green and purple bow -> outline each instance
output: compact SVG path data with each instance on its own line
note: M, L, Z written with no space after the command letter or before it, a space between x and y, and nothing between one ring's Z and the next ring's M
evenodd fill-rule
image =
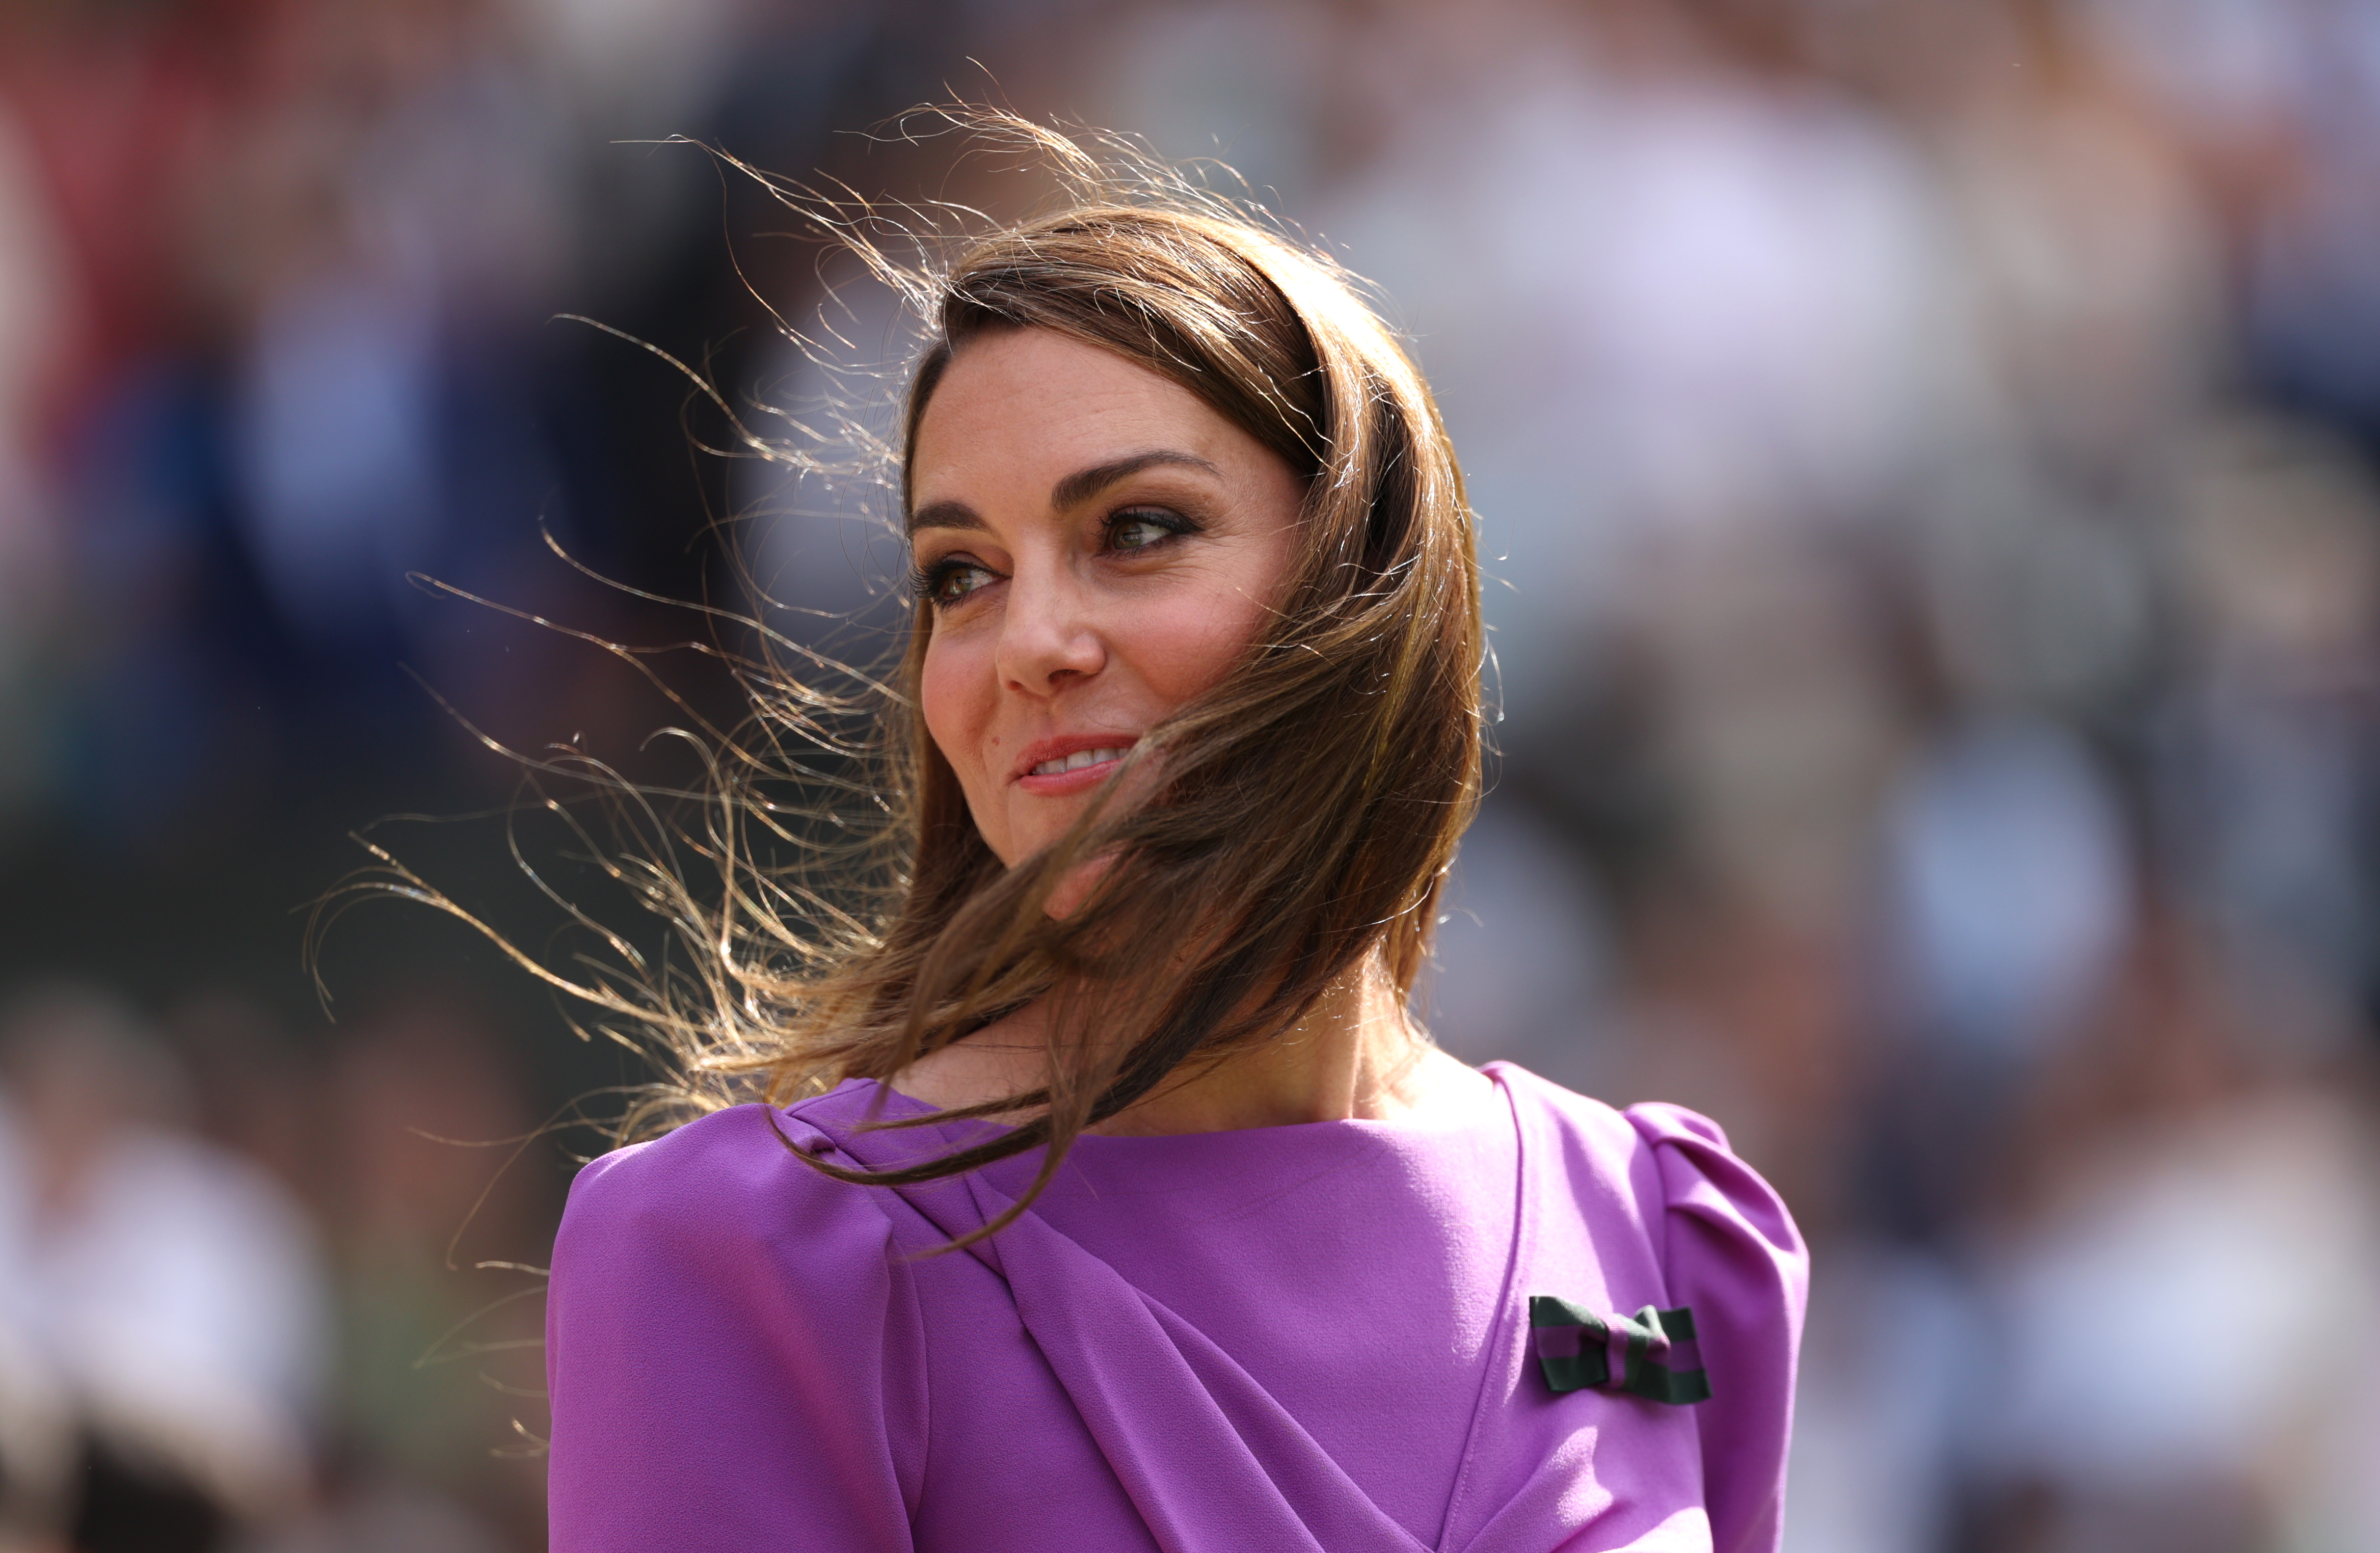
M1558 1297L1539 1295L1530 1297L1529 1315L1535 1351L1550 1390L1559 1393L1591 1388L1609 1388L1668 1404L1690 1404L1708 1399L1712 1391L1697 1349L1693 1314L1687 1306L1664 1311L1646 1304L1633 1317L1598 1314Z

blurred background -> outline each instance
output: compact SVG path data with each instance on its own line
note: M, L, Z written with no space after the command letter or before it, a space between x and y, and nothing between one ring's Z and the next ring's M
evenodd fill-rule
M579 1097L638 1076L466 929L418 908L368 907L326 939L327 1013L300 960L309 904L361 863L361 828L517 934L544 930L503 839L520 772L474 734L636 764L642 736L683 714L598 648L405 580L409 569L605 638L655 646L708 636L687 613L599 584L555 555L668 600L738 599L738 544L796 635L862 639L878 566L850 491L799 491L688 445L719 431L664 362L558 314L586 314L707 367L738 403L814 399L824 379L768 326L820 305L818 253L756 189L672 134L871 194L1003 197L925 152L854 135L913 102L960 93L1136 131L1170 156L1215 155L1385 293L1440 394L1484 520L1502 718L1496 786L1459 865L1429 1017L1459 1054L1509 1057L1616 1103L1658 1096L1707 1110L1791 1199L1818 1258L1786 1537L1794 1553L2380 1547L2380 1273L2372 1073L2380 945L2380 5L2369 0L1409 0L1092 5L1075 0L7 0L0 49L0 1549L524 1549L540 1547L536 1276L582 1134L531 1137ZM862 390L898 340L880 300L852 292L839 316ZM697 709L733 710L734 686L693 675Z

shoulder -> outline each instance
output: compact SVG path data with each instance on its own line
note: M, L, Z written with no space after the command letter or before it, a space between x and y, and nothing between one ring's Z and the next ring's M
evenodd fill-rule
M1508 1061L1489 1063L1485 1069L1508 1094L1526 1122L1532 1118L1548 1126L1560 1138L1566 1154L1585 1154L1603 1163L1621 1161L1640 1151L1640 1141L1630 1124L1626 1113L1599 1099L1567 1089Z
M574 1181L555 1244L556 1284L590 1274L634 1282L715 1278L733 1282L791 1263L808 1270L805 1283L832 1284L833 1272L884 1260L890 1226L874 1193L822 1175L801 1156L815 1148L819 1133L800 1115L753 1103L710 1114L650 1142L631 1146L589 1161Z
M1723 1130L1707 1117L1671 1103L1649 1102L1631 1106L1624 1113L1632 1128L1653 1154L1662 1183L1667 1211L1728 1230L1773 1256L1799 1267L1807 1260L1801 1235L1782 1197L1753 1168L1732 1153Z
M1587 1207L1594 1194L1620 1196L1655 1261L1667 1304L1691 1310L1691 1333L1708 1376L1711 1398L1695 1410L1704 1468L1705 1501L1717 1547L1773 1550L1778 1547L1798 1349L1807 1293L1808 1256L1782 1197L1732 1152L1719 1125L1695 1112L1668 1104L1638 1104L1621 1110L1505 1065L1498 1073L1518 1106L1558 1137L1570 1179L1553 1183Z
M810 1527L821 1547L902 1547L919 1484L927 1401L917 1303L879 1192L820 1174L800 1153L819 1134L799 1114L750 1104L718 1112L589 1163L575 1183L555 1243L547 1311L546 1362L552 1421L548 1474L553 1548L577 1553L664 1547L740 1547L776 1545L789 1524Z
M1725 1244L1759 1266L1759 1280L1799 1306L1807 1256L1798 1230L1780 1195L1730 1149L1725 1133L1715 1121L1679 1106L1651 1101L1621 1109L1560 1086L1507 1062L1493 1068L1518 1105L1555 1138L1573 1191L1629 1197L1645 1229L1665 1244L1673 1266L1683 1241L1699 1252Z
M548 1300L547 1362L558 1421L618 1416L622 1396L661 1388L682 1399L702 1396L745 1407L755 1386L783 1395L811 1389L820 1415L878 1408L865 1398L884 1389L887 1354L916 1335L915 1294L878 1192L820 1174L796 1153L812 1134L797 1114L750 1104L710 1114L655 1140L601 1157L580 1171L555 1238Z

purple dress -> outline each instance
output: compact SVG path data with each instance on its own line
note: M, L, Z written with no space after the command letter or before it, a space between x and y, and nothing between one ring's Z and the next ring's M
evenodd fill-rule
M901 1191L847 1185L813 1172L786 1146L875 1168L951 1147L968 1123L895 1133L856 1131L873 1104L905 1116L926 1108L860 1080L782 1112L740 1106L593 1162L577 1179L555 1246L546 1349L553 1413L549 1489L554 1552L803 1549L1203 1553L1775 1549L1806 1260L1785 1207L1705 1119L1666 1105L1618 1110L1498 1063L1494 1089L1461 1110L1398 1122L1345 1122L1158 1137L1085 1137L1028 1216L970 1251L929 1253L1010 1203L1032 1173L1029 1159ZM1694 1343L1629 1345L1627 1322L1612 1325L1609 1385L1578 1385L1580 1327L1530 1327L1533 1296L1597 1313L1690 1307ZM1686 1369L1697 1345L1710 1400L1677 1406L1622 1388L1645 1358Z

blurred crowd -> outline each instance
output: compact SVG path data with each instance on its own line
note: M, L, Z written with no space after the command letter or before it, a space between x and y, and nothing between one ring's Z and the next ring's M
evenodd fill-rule
M528 1548L538 1542L534 1467L496 1454L536 1382L502 1357L523 1329L492 1259L533 1265L563 1172L442 1142L518 1136L561 1097L536 1029L457 998L388 997L332 1030L303 1020L287 907L331 881L320 842L385 810L478 803L511 779L403 669L507 744L625 747L664 719L599 652L407 581L408 571L628 640L700 634L553 554L667 598L733 589L728 531L778 599L834 614L880 583L847 493L791 490L688 455L684 385L649 354L553 315L587 314L706 366L738 403L813 396L816 369L765 326L820 304L816 258L750 188L669 135L892 196L949 189L941 160L846 133L953 91L1111 126L1236 168L1254 197L1378 283L1439 394L1483 519L1499 705L1495 787L1458 867L1427 1016L1458 1054L1512 1058L1591 1094L1703 1108L1789 1195L1817 1256L1787 1535L1795 1553L2237 1553L2380 1547L2380 1229L2372 1072L2380 963L2380 9L2367 0L1386 0L1092 5L1087 0L21 0L0 18L0 856L18 995L0 1034L0 1547ZM884 304L852 287L832 303L858 368L883 364ZM230 880L261 871L291 886L248 916ZM243 967L231 993L188 946Z
M0 1548L278 1553L492 1553L540 1544L540 1480L528 1462L539 1377L535 1262L566 1176L505 1166L535 1126L505 1035L466 998L427 990L381 1003L330 1039L303 1039L253 1000L218 989L188 996L157 1020L91 985L58 980L22 989L0 1012Z

